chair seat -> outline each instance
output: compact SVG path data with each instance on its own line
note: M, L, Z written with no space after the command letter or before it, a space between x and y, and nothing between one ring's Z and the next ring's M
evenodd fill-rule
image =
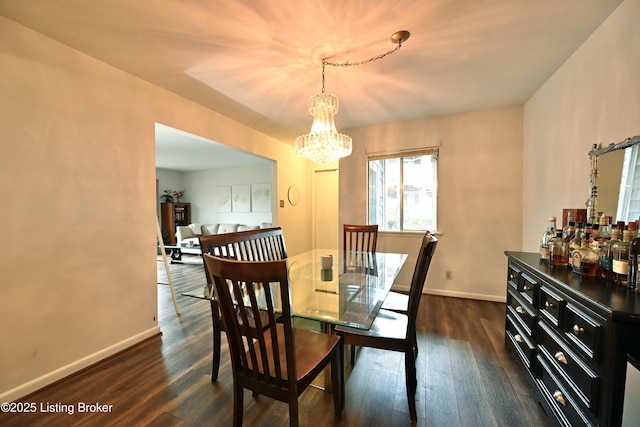
M338 335L347 336L345 343L352 342L356 345L364 345L370 347L403 351L407 344L408 316L404 314L398 313L388 310L381 309L377 315L370 329L366 330L341 326L337 326L335 330Z
M295 354L297 381L314 374L318 365L324 360L330 357L339 342L340 338L335 335L325 334L304 329L294 328ZM278 338L278 349L281 357L280 361L286 361L285 347L284 328L284 324L277 324L276 327ZM271 330L264 331L267 354L271 354L272 350ZM282 364L280 368L283 379L287 380L287 369L286 364ZM258 369L260 373L264 373L262 358L258 356ZM254 344L256 355L261 355L258 340ZM247 362L249 369L253 368L249 352L247 352ZM271 373L274 369L271 363L268 365ZM268 358L269 362L273 362L273 358Z
M405 294L400 292L390 291L385 299L381 308L384 309L389 310L400 313L408 313L408 304L409 298L408 294Z

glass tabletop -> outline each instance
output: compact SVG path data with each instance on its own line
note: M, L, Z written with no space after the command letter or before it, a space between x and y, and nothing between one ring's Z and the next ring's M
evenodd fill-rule
M363 329L369 329L389 291L407 258L407 254L389 253L345 252L337 250L327 250L317 249L287 258L292 304L292 312L294 316L333 325L343 325ZM204 292L189 292L182 295L205 299L209 299L208 290L205 286ZM320 259L329 255L332 259L332 268L323 270Z

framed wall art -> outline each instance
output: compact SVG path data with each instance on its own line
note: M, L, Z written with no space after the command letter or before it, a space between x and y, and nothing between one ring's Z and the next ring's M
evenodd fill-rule
M252 200L252 212L271 212L271 183L264 183L262 184L252 184L252 192L251 196Z
M248 184L239 184L237 185L232 185L232 212L251 212L251 186Z
M213 198L215 210L217 212L231 212L232 207L231 198L231 186L218 186L213 189L214 191Z

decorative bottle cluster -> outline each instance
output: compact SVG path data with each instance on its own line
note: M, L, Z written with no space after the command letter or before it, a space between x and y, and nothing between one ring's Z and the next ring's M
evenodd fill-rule
M614 224L611 217L601 216L595 224L584 222L583 218L574 215L570 212L567 219L567 226L561 229L556 229L556 217L549 217L549 223L546 230L542 236L540 246L540 259L554 266L567 266L576 274L584 276L597 276L615 284L631 288L640 293L640 236L638 236L638 221L626 223L620 220Z

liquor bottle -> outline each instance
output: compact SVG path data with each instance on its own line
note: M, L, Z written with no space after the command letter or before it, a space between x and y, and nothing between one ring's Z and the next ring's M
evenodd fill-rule
M583 253L580 251L584 248L587 248L590 236L590 233L585 232L584 237L580 241L580 247L576 250L572 250L570 257L571 257L570 261L573 273L582 274L582 257ZM572 239L572 244L576 245L578 240Z
M612 236L610 240L604 242L601 249L600 266L600 276L604 278L609 281L612 281L612 276L613 272L612 270L613 254L612 250L614 244L620 241L621 235L621 230L617 229L617 224L613 224L611 231Z
M582 245L580 250L574 253L573 264L573 272L585 276L596 276L599 266L599 256L597 252L590 247L590 241L591 233L586 232L586 236L582 241Z
M599 223L597 223L592 225L592 232L590 237L588 240L588 246L594 253L596 258L595 263L596 265L595 270L595 274L596 276L600 274L600 260L601 252L602 248L601 247ZM593 275L591 274L584 274L587 275Z
M573 256L576 251L579 251L582 245L582 240L584 236L584 223L578 222L576 226L576 232L574 233L574 237L570 240L569 245L569 266L573 266Z
M575 230L575 218L574 213L573 211L569 211L567 215L566 221L566 225L562 228L563 234L563 238L567 239L566 238L568 233L570 233L569 227L573 221L573 230Z
M623 236L622 241L618 241L613 245L612 254L613 261L612 262L612 269L613 273L612 278L613 282L626 287L628 283L629 263L629 244L631 240L632 232L627 229L623 231Z
M586 223L584 231L585 235L587 233L589 233L591 236L593 229L592 223Z
M575 220L571 219L573 220L568 221L567 225L563 228L563 232L562 237L566 242L568 242L574 237L576 229L576 224Z
M541 260L549 260L550 256L550 252L549 248L551 243L556 237L556 217L552 215L549 219L549 223L547 228L542 237L541 241L539 254Z
M575 221L575 212L573 211L568 211L567 216L567 224L572 221L576 222Z
M602 243L607 240L611 239L611 230L610 226L609 217L603 216L601 216L599 220L599 227L600 229L599 236L598 240Z
M628 223L628 230L630 231L631 235L631 240L635 239L636 236L637 238L637 227L638 225L636 221L633 221Z
M598 252L598 256L599 255L600 249L600 232L599 228L600 224L598 223L592 225L592 229L589 240L589 247Z
M569 251L569 242L563 239L563 230L557 230L555 239L550 245L550 261L552 265L557 266L562 266L566 267L568 265Z
M635 292L640 292L640 237L636 237L630 242L629 249L629 264L628 283L628 287L635 290Z

